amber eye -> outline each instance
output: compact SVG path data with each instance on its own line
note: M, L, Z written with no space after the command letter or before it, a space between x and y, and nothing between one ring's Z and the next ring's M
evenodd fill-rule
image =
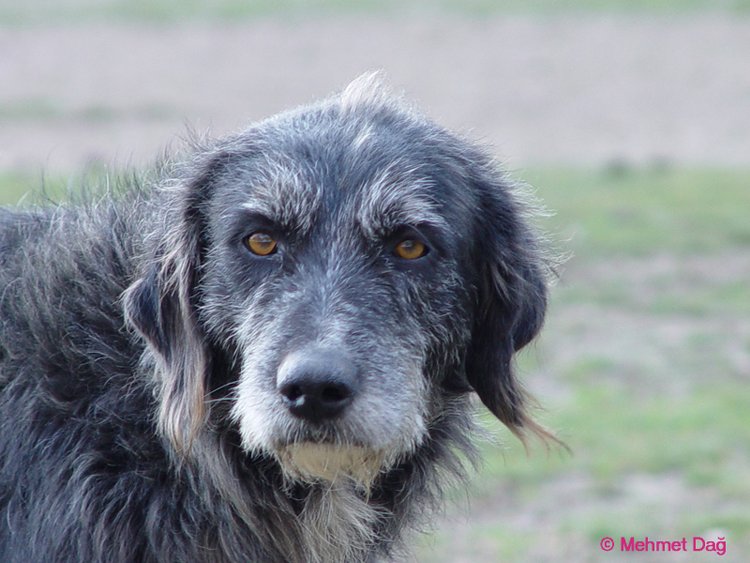
M249 250L254 254L261 256L267 256L274 253L277 249L277 242L270 234L263 232L256 232L246 238L245 243Z
M406 260L413 260L423 257L427 252L427 247L420 241L412 239L405 239L395 246L394 253L399 257Z

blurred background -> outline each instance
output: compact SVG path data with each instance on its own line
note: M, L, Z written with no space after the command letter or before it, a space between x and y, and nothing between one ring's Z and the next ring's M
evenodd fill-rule
M123 169L148 167L170 145L179 147L188 130L223 135L278 111L327 95L366 70L384 68L391 82L438 121L486 143L516 178L530 185L554 215L538 219L560 252L571 255L554 290L544 337L519 359L519 371L544 408L539 417L568 443L574 455L538 444L528 454L507 432L486 418L496 442L482 445L485 461L466 492L456 490L434 533L420 537L415 560L434 562L536 561L712 561L715 553L619 553L619 537L666 540L727 538L725 561L750 561L750 0L439 0L306 0L0 0L0 204L16 203L44 183L49 191L72 186L94 173L105 178ZM600 550L600 540L609 535L618 544L611 554Z

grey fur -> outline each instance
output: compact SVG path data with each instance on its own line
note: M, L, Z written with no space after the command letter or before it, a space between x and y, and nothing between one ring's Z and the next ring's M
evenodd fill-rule
M536 336L545 314L547 266L518 192L481 149L434 124L390 94L375 75L366 75L330 99L268 119L237 135L198 148L180 164L163 166L159 178L77 205L0 212L0 558L4 561L254 561L333 562L373 560L401 553L408 530L419 529L426 508L438 506L445 479L463 473L459 453L474 459L471 391L515 433L546 433L528 417L525 396L512 371L512 355ZM290 414L277 389L299 361L321 354L355 367L361 390L340 417L314 424ZM279 251L263 258L249 253L242 240L255 230L272 232ZM393 255L394 245L403 237L424 240L430 252L409 262Z

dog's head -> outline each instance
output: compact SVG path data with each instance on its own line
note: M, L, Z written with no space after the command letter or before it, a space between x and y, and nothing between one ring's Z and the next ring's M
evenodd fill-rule
M160 428L176 449L187 454L192 437L211 430L212 399L219 395L247 453L274 456L292 478L329 480L342 473L366 482L419 447L450 400L473 390L500 420L517 434L535 426L526 413L525 398L512 370L512 355L531 340L541 327L546 304L546 268L516 192L482 151L395 101L373 76L365 76L331 99L267 120L198 154L186 178L164 191L165 204L173 207L154 240L154 260L124 296L126 313L156 359L161 391Z

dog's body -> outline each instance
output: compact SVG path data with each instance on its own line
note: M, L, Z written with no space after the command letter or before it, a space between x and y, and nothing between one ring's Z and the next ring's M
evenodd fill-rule
M159 180L85 205L0 212L0 561L54 561L365 561L391 556L400 549L405 531L421 524L424 510L439 502L442 478L461 471L460 453L472 457L471 390L515 433L544 432L527 417L523 393L511 372L512 355L538 333L544 314L546 265L514 190L479 150L392 100L370 76L329 100L267 120L241 134L196 151L190 162L166 168Z

